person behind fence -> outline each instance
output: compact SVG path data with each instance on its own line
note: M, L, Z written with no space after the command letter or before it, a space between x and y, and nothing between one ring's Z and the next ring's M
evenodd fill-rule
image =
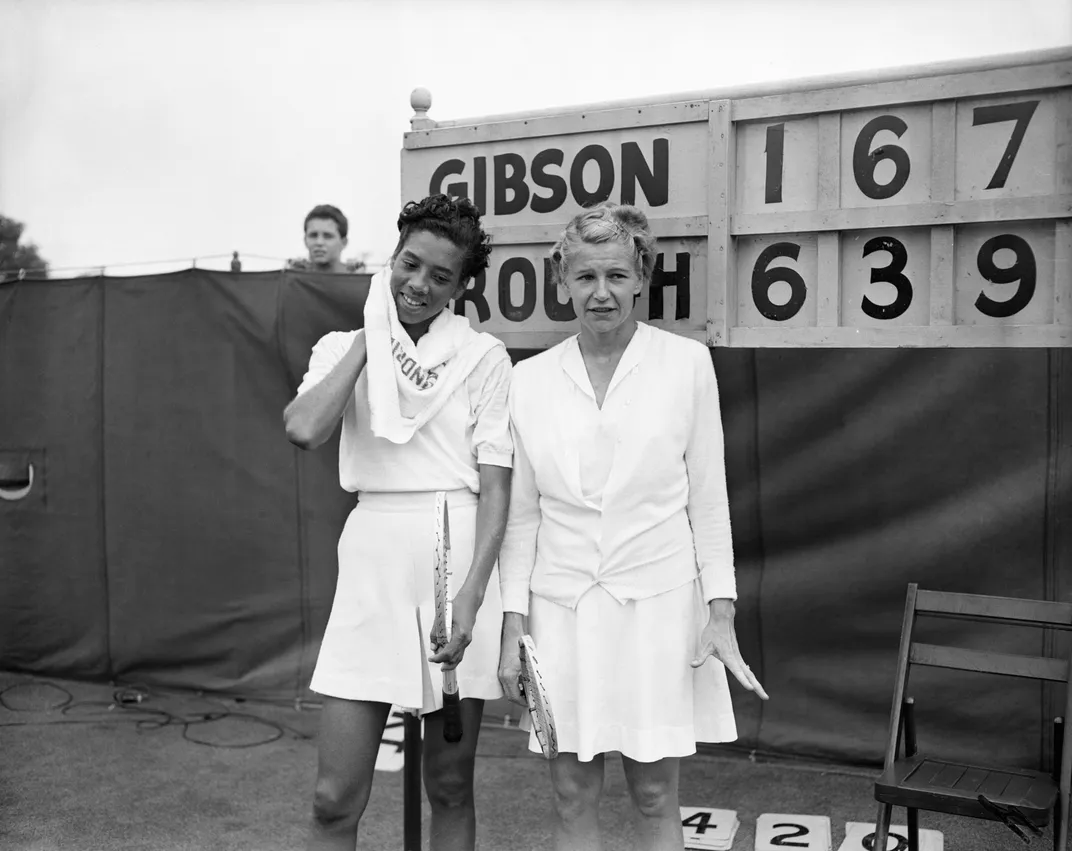
M333 273L347 273L353 271L342 259L342 253L348 243L348 220L339 208L325 203L314 207L306 216L304 222L304 240L308 253L308 259L293 259L288 262L288 268Z
M288 439L306 450L324 443L342 419L339 465L341 487L358 493L358 503L346 521L339 543L337 588L310 687L323 697L311 848L355 848L359 822L369 798L377 753L391 705L417 710L424 720L423 776L431 810L431 849L474 849L473 764L484 701L503 697L497 676L502 618L498 581L491 582L506 521L512 458L507 402L512 363L501 341L477 330L447 306L488 263L490 247L476 208L468 201L437 195L406 204L397 220L400 236L389 267L372 278L361 330L326 334L313 348L307 373L284 415ZM454 628L450 643L430 656L427 651L433 618L433 570L435 546L435 492L448 491ZM442 716L442 670L454 668L458 681L465 735L457 744L445 743Z
M499 565L504 615L501 681L508 698L520 704L518 637L527 630L533 639L554 717L560 755L550 761L556 849L600 849L598 814L606 753L621 752L631 800L639 814L639 848L678 850L684 846L678 799L679 759L696 751L696 742L728 742L737 736L726 671L763 700L768 696L741 656L734 631L736 590L718 389L710 353L701 343L635 321L633 303L651 277L657 249L645 214L635 207L607 203L574 216L551 253L552 270L580 320L579 334L516 365L509 398L515 455L509 519ZM533 730L529 749L541 751Z

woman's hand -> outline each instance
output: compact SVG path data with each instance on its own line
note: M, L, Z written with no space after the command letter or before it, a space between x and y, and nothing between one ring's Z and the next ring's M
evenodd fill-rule
M527 708L527 702L520 689L520 681L521 669L519 639L525 632L523 616L518 613L506 612L504 618L498 676L505 697L512 702Z
M722 599L711 600L709 620L701 635L700 650L696 658L690 663L692 667L697 668L704 664L708 657L713 657L722 662L725 667L741 684L745 689L755 692L760 698L766 700L768 696L750 669L745 663L739 649L734 627L734 608L732 600Z
M466 649L471 642L476 618L481 602L472 591L463 586L452 602L452 624L450 641L444 646L438 646L434 634L430 637L434 654L428 660L433 663L441 663L443 672L455 669L462 661Z

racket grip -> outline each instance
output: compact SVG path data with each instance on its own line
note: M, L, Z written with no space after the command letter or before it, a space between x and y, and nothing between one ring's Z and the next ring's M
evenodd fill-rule
M448 743L457 743L463 738L463 726L460 708L460 698L458 692L443 692L444 738Z

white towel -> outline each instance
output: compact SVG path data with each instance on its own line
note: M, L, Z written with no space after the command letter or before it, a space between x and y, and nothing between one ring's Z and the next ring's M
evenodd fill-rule
M503 343L490 334L475 331L466 317L454 314L448 306L435 318L425 334L414 344L398 318L395 302L390 290L390 266L373 276L364 309L371 428L374 434L398 444L406 443L418 429L435 415L488 351Z

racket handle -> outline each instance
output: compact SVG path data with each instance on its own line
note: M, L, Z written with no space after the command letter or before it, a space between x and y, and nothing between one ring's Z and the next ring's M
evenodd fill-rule
M444 738L448 743L457 743L463 738L463 726L460 707L460 698L458 692L443 692Z

